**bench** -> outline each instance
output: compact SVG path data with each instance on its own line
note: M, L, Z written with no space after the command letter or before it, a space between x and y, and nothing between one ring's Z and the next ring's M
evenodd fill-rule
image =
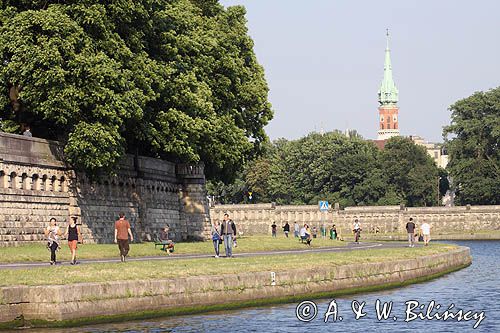
M170 250L170 252L174 252L174 243L172 240L169 244L165 241L161 241L159 236L155 234L154 240L155 250L157 246L162 246L161 250L167 252L167 245Z

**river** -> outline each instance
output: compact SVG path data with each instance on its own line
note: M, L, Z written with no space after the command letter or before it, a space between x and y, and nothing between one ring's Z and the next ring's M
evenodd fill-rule
M130 333L141 332L324 332L360 332L364 331L399 332L500 332L500 241L453 241L452 243L469 247L473 257L473 264L466 268L431 281L391 290L340 297L333 299L313 300L317 307L317 316L309 322L304 322L297 319L296 311L298 303L198 315L183 316L152 320L90 326L60 330L37 330L37 332L126 332ZM464 313L470 310L469 316L464 316L461 321L450 319L446 320L436 320L435 313L442 314L453 305L449 312L456 314L461 308ZM375 306L378 299L382 304L392 302L392 311L387 320L377 318ZM435 319L416 319L406 322L406 318L411 319L419 313L425 314L432 300L436 303L429 315ZM354 301L365 304L360 311L367 314L356 321L352 305ZM332 311L337 310L336 322L333 314L328 317L328 323L323 321L329 306ZM424 310L411 309L414 303L404 304L409 301L415 301L424 306ZM304 321L307 313L302 305L298 310ZM476 330L472 327L480 321ZM441 307L436 310L438 303ZM479 320L484 314L484 319Z

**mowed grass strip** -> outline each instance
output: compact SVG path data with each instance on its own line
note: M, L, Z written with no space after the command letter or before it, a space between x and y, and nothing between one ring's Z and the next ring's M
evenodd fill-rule
M207 275L217 275L250 272L269 271L283 271L293 269L311 270L315 268L356 263L363 263L392 261L402 259L410 259L449 251L457 247L453 245L434 243L427 247L407 248L374 249L344 252L316 253L273 255L265 255L252 257L185 259L153 261L155 260L146 261L118 263L90 264L71 266L51 266L29 269L1 270L0 286L25 285L56 285L89 282L104 282L126 280L168 279Z
M238 247L234 249L234 253L251 252L304 249L306 245L301 243L298 239L293 237L287 238L283 236L275 238L268 236L247 236L237 239ZM40 262L49 261L50 257L50 253L44 244L32 244L16 247L12 247L0 248L0 263L29 262ZM78 259L92 259L119 258L118 246L115 244L86 244L78 245L78 250L77 255ZM210 254L214 253L212 240L204 242L180 242L175 244L175 254ZM147 242L145 243L131 243L129 256L133 257L156 256L166 256L165 252L161 251L161 245L155 248L154 243ZM336 246L344 246L348 243L335 240L317 238L312 240L312 247L316 248ZM57 254L57 261L69 261L71 257L67 241L63 240L61 243L61 247ZM220 248L223 253L224 246L222 243Z

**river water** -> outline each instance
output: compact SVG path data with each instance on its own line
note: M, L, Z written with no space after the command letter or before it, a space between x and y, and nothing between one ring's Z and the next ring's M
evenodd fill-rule
M391 290L340 297L333 299L313 300L317 308L317 316L309 322L300 321L296 316L298 303L206 314L175 317L145 321L91 326L60 330L37 330L37 332L126 332L130 333L141 332L363 332L390 332L500 332L500 241L455 241L451 243L470 247L473 258L473 264L467 268L428 282ZM378 319L375 307L377 300L388 305L392 302L392 311L387 320ZM459 310L472 311L460 321L449 318L445 320L436 320L435 313L442 315L447 309L455 315ZM314 312L312 303L305 303L298 311L303 320L307 319L307 304L311 316ZM416 319L406 322L405 319L411 319L420 313L424 316L430 305L431 301L435 301L435 305L429 315L434 318ZM361 310L366 315L356 320L352 305L356 301L360 304L365 303ZM325 315L329 307L332 312L337 311L336 322L333 314L328 317L328 322L324 322ZM419 306L425 306L421 311L418 307L411 309L414 303L404 304L410 301L419 302ZM473 327L481 319L481 311L484 316L475 330ZM438 303L441 307L436 310Z

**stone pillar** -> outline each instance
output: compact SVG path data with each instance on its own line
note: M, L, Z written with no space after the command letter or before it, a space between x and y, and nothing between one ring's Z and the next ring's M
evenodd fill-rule
M204 164L192 165L180 164L176 166L176 176L179 182L180 220L182 228L182 238L186 240L205 240L210 238L210 216L207 196L205 187Z

